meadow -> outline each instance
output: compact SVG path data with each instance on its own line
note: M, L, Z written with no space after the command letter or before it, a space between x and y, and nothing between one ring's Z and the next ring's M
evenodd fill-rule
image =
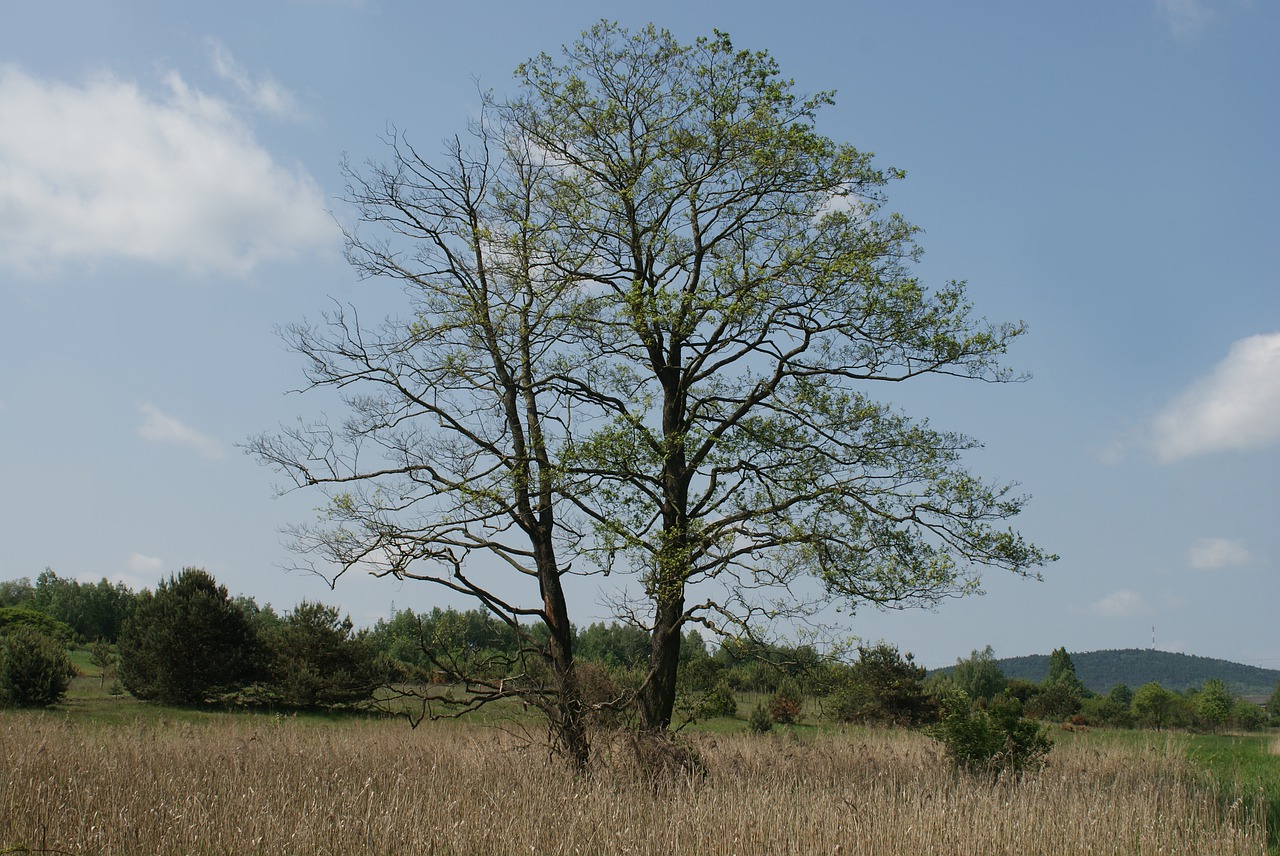
M767 736L702 732L687 736L704 761L706 772L653 783L638 775L626 744L598 742L598 763L589 775L575 775L523 735L498 727L459 723L427 723L415 730L396 720L170 713L124 700L75 701L64 711L0 713L0 853L185 854L478 854L785 854L1266 854L1265 807L1248 783L1234 784L1191 759L1181 738L1131 733L1060 734L1048 768L1018 781L984 782L951 770L933 741L917 733L891 730L777 730ZM87 713L75 705L107 706L134 712L133 721Z

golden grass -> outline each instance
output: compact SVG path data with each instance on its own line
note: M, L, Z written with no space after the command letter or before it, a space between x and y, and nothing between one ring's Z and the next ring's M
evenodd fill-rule
M1264 831L1258 818L1202 784L1180 756L1163 747L1099 748L1080 742L1058 747L1047 770L1016 783L984 784L951 772L927 737L891 732L812 738L720 736L698 740L708 774L654 789L635 780L625 748L603 749L592 776L577 776L496 729L431 726L412 731L400 723L360 721L323 726L259 717L205 726L177 723L94 728L43 715L0 714L0 852L29 849L75 853L452 854L913 854L1264 854Z

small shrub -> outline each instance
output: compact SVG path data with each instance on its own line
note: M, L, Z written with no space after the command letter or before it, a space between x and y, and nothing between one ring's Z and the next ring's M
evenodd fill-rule
M934 718L934 709L924 689L925 668L915 665L912 654L902 655L895 646L884 642L872 647L859 647L859 660L846 671L831 695L829 711L839 721L915 727Z
M698 712L701 717L727 717L731 718L737 716L737 700L732 688L726 679L721 678L704 698L699 706Z
M62 643L30 627L21 626L13 628L0 639L0 705L23 707L46 707L59 703L65 695L70 679L75 672Z
M947 754L957 766L971 773L996 778L1006 773L1016 776L1027 770L1041 767L1052 745L1043 728L1037 723L1023 717L1021 704L1014 698L996 697L986 710L974 710L967 695L961 692L943 698L940 724L930 730L931 736L943 743Z
M763 701L758 703L752 712L748 720L748 728L752 733L761 734L767 733L773 728L774 720L769 710Z
M803 696L798 685L793 681L789 679L784 681L773 694L769 702L769 714L774 722L785 725L793 724L801 719Z

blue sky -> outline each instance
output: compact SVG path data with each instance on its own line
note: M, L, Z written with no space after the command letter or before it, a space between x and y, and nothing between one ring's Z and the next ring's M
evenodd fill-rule
M602 16L634 28L651 21L685 40L725 29L740 47L769 49L801 91L838 90L819 127L909 174L891 190L890 206L924 228L924 280L967 279L979 315L1029 323L1008 364L1035 377L1015 386L933 381L891 390L902 409L983 441L969 464L987 477L1018 481L1034 498L1018 528L1061 558L1039 583L988 574L985 597L945 603L937 612L858 612L848 630L870 640L887 639L934 667L991 643L999 656L1130 647L1156 647L1280 668L1280 276L1280 5L1260 0L1124 0L1053 4L1016 2L512 3L461 4L266 0L206 4L48 1L6 9L0 47L0 578L33 577L47 566L64 576L149 586L187 564L206 567L231 589L286 609L304 598L339 604L361 624L399 608L441 603L433 589L346 576L332 592L319 578L288 571L280 527L311 518L317 496L274 497L275 477L235 447L251 435L327 407L319 397L286 394L302 384L301 364L273 331L349 300L372 318L403 305L394 285L358 281L341 257L341 158L382 158L380 136L392 122L425 148L461 130L478 105L476 84L509 93L512 68L532 54L555 50ZM581 622L608 616L603 593L588 587L573 594Z

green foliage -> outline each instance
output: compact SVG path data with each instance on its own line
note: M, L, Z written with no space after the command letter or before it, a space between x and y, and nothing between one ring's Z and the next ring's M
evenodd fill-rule
M597 622L577 632L575 640L575 655L578 659L597 662L611 668L621 667L627 669L637 667L648 659L651 650L649 634L643 629L631 624L616 622L607 623Z
M521 642L512 627L484 610L460 611L436 607L427 613L416 614L411 610L400 610L389 620L380 620L369 633L368 640L373 649L394 660L429 674L446 671L469 673L478 678L501 678L522 667L519 661Z
M1017 700L1006 697L997 698L985 709L975 709L969 697L963 693L953 693L942 700L940 722L930 730L930 734L944 745L947 754L958 767L973 774L997 778L1003 774L1020 775L1023 771L1040 768L1052 746L1046 732L1038 723L1023 717L1021 705Z
M1071 657L1063 646L1053 650L1050 655L1048 673L1044 682L1046 686L1065 681L1074 684L1078 684L1078 680L1075 667Z
M1211 730L1218 730L1227 723L1231 715L1233 704L1233 700L1222 681L1217 679L1209 679L1203 686L1200 691L1195 697L1195 708L1196 714L1200 721Z
M1150 682L1140 687L1134 692L1131 707L1134 718L1140 725L1150 728L1163 728L1173 724L1175 708L1175 696L1158 683Z
M1134 694L1132 690L1125 684L1117 684L1108 691L1106 698L1113 703L1127 707L1131 705Z
M116 664L116 657L114 649L105 639L97 639L90 647L90 662L99 669L100 677L100 686L105 686L109 670Z
M1029 711L1039 718L1057 721L1065 721L1081 710L1083 700L1078 682L1060 681L1043 686L1029 706Z
M708 695L702 707L703 715L709 717L735 717L737 713L737 704L736 695L727 680L722 679L717 682Z
M926 669L915 664L910 652L903 657L895 646L884 642L872 647L859 647L859 659L848 671L832 696L830 711L839 721L909 726L919 725L933 717L933 709L923 685Z
M28 576L17 579L0 581L0 607L28 606L34 595L34 589Z
M0 637L0 705L20 707L47 707L58 703L63 699L74 671L63 643L42 633L31 626L15 626Z
M38 576L32 593L31 606L72 627L80 642L101 638L113 642L117 640L134 605L136 595L122 583L113 584L104 578L95 584L61 578L51 570L47 569Z
M990 700L1005 689L1007 681L996 660L992 647L988 645L981 651L974 650L969 658L958 660L950 673L956 687L972 700Z
M234 693L259 675L260 653L253 624L208 573L200 569L188 568L158 585L154 594L145 590L138 597L138 603L123 631L119 645L119 677L126 688L138 698L174 705L202 704Z
M381 663L364 633L356 633L349 618L341 617L336 607L304 601L278 624L263 630L260 639L268 659L266 700L295 709L329 709L352 704L369 699L377 687L387 682L390 670Z
M1277 683L1266 704L1266 709L1268 716L1274 724L1280 725L1280 682Z
M1036 703L1040 717L1061 721L1070 718L1081 709L1083 699L1091 695L1077 675L1074 663L1064 647L1060 647L1051 652L1048 673Z
M762 699L753 709L748 720L748 730L753 733L762 734L769 732L773 727L775 723L769 708Z
M1252 702L1241 699L1235 701L1232 705L1229 720L1231 727L1244 731L1253 731L1262 728L1266 721L1266 717L1262 709Z
M785 725L794 724L800 720L803 708L803 693L798 682L793 679L787 678L782 681L769 700L768 711L773 722Z
M1134 717L1131 708L1133 693L1125 684L1118 684L1104 696L1097 696L1082 700L1081 712L1087 725L1104 726L1122 728L1133 727Z
M725 638L712 659L725 670L726 677L734 687L743 691L773 693L782 682L789 679L799 685L802 691L809 689L815 678L826 672L826 664L816 649L809 645L790 646L777 644L768 644L749 638Z
M57 640L65 645L74 641L75 632L69 625L55 619L43 612L24 607L0 607L0 636L20 628L30 628Z

